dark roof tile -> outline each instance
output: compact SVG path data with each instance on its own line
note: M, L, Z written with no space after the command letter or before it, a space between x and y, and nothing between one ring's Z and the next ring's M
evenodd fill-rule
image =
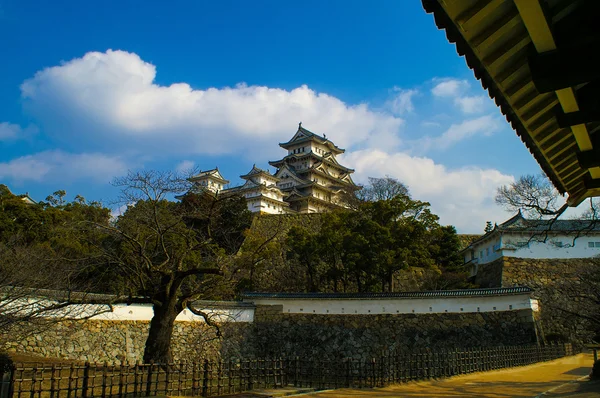
M465 297L475 297L522 294L534 292L530 287L511 287L509 288L466 289L460 290L422 291L412 292L382 293L277 293L249 292L242 294L242 298L246 300L265 298L263 299L374 299L397 298L442 298Z

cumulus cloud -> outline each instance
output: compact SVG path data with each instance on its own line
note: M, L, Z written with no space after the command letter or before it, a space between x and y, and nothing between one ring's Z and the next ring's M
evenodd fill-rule
M483 169L476 167L469 167L454 169L450 169L426 157L416 157L403 153L390 154L376 149L367 149L348 153L344 157L344 161L356 169L356 180L365 182L369 176L379 176L388 175L396 178L406 184L414 198L429 201L432 205L432 210L440 216L441 224L454 224L461 233L482 233L486 219L496 222L503 221L507 216L505 212L494 204L493 197L498 186L508 184L514 181L514 177L502 173L494 169Z
M459 142L477 135L482 136L489 136L496 132L501 128L501 124L499 120L491 115L487 115L474 119L466 120L460 123L451 125L442 135L435 137L425 137L415 142L415 147L422 151L434 150L444 150Z
M290 90L240 84L234 87L195 89L185 83L177 83L166 86L155 83L157 68L133 53L109 50L105 52L91 52L63 64L41 70L21 85L22 98L28 110L44 122L50 133L65 135L64 126L70 126L70 134L77 135L82 142L89 140L92 147L132 144L143 150L160 148L160 152L199 154L237 153L245 149L253 149L243 152L256 158L257 152L278 151L271 144L293 133L296 123L300 121L309 129L332 135L340 146L365 146L381 137L387 142L398 133L403 120L388 113L374 111L366 104L349 105L332 96L314 91L305 85Z
M113 220L120 216L124 214L128 207L128 205L126 204L124 204L120 206L112 209L111 212L110 216Z
M23 128L19 125L6 122L0 122L0 141L5 141L26 138L33 134L37 133L38 131L37 127L30 125L25 128Z
M12 179L18 181L71 181L90 178L96 182L109 182L113 177L124 174L127 169L126 163L118 157L95 153L72 154L58 150L42 152L17 158L0 164L0 179Z
M485 107L486 100L484 96L466 96L464 97L459 97L454 100L455 103L463 113L469 114L478 113L482 111Z
M437 82L431 90L431 92L434 97L451 99L454 105L462 112L466 114L480 113L485 109L486 101L485 97L481 95L469 95L470 85L467 80L449 79L434 79L434 82Z
M412 98L419 93L416 89L402 89L398 87L394 87L392 91L393 93L393 98L389 100L387 105L391 112L397 115L401 115L405 113L409 113L414 111L414 106Z
M193 169L195 165L195 162L190 160L183 160L176 166L176 170L179 172L185 172L189 171Z
M437 79L433 81L439 81L431 90L432 94L437 97L454 97L462 93L469 88L469 84L466 80L450 79Z

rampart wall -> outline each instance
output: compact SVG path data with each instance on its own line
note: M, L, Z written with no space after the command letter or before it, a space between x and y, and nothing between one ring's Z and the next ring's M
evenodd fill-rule
M448 348L527 344L537 342L532 310L518 310L483 313L343 315L309 314L284 314L280 305L256 307L254 322L222 323L223 339L217 339L213 329L199 322L177 322L172 340L174 360L194 360L218 357L229 358L236 357L295 356L323 358L367 358L389 352L425 348L437 349ZM56 323L42 332L8 344L6 350L13 352L36 354L48 357L105 362L126 361L133 362L141 360L149 323L141 321L80 320Z

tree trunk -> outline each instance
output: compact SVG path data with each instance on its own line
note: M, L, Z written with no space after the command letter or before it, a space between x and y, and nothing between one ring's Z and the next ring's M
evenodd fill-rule
M168 363L172 361L171 350L171 339L175 320L181 310L177 309L176 304L167 302L162 305L153 305L154 315L150 323L150 327L144 353L143 362L148 363L152 361L156 363Z

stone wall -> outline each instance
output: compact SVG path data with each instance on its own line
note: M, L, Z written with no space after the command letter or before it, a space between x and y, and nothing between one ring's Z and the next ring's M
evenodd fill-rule
M297 314L282 313L281 306L258 306L255 315L250 346L267 356L334 358L357 357L368 358L385 353L419 348L442 349L450 348L525 344L537 342L532 310L502 311L488 313L438 314L341 315Z
M508 257L502 257L502 258L495 260L491 262L479 265L475 279L475 284L482 288L497 287L506 287L502 281L503 275L504 259L508 259Z
M598 288L597 283L587 277L600 267L599 260L591 258L575 259L530 259L511 257L503 257L487 264L480 265L476 279L476 283L483 287L502 287L527 286L535 290L534 296L539 299L541 307L541 314L540 321L544 334L551 339L557 339L575 342L589 342L591 338L599 332L594 326L575 314L594 314L600 309L584 297Z
M198 322L176 322L173 340L174 359L193 361L208 357L237 357L294 356L328 358L361 357L366 358L391 351L418 348L440 349L445 348L507 345L534 343L536 339L532 310L501 311L490 313L438 314L343 315L292 314L282 313L282 306L257 306L253 323L229 323L222 325L224 339L216 340L214 330ZM104 362L126 361L133 362L141 360L149 323L144 321L65 321L54 325L43 332L10 344L5 348L13 352L37 354L48 357Z
M4 348L7 352L25 353L46 357L96 362L131 362L142 361L143 353L149 327L149 321L70 320L69 320L47 325L44 331L30 334L18 341L9 341ZM197 322L176 322L173 335L172 350L174 360L196 361L208 357L233 357L240 356L239 341L243 340L249 324L243 323L222 324L223 339L218 339L214 330L205 324Z

